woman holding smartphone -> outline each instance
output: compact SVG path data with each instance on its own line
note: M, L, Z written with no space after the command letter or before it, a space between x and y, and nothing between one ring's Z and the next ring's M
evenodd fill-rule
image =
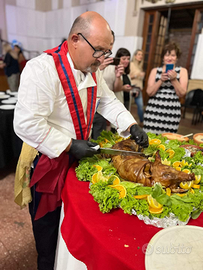
M180 50L178 46L174 41L170 43L165 45L162 52L163 66L152 69L148 80L147 93L149 97L148 103L144 115L144 128L145 132L151 132L157 134L168 132L173 133L177 133L181 117L181 105L179 99L185 95L187 90L188 78L188 74L186 69L181 67L176 67L176 63L181 54Z

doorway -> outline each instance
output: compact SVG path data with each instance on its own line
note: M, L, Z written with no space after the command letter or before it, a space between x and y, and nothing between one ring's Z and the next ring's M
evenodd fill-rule
M184 67L188 70L189 78L190 76L195 55L198 36L201 31L203 27L203 11L202 6L196 5L197 6L191 5L192 6L186 5L188 6L176 7L171 7L161 8L158 10L146 10L145 15L143 31L143 41L144 61L144 70L146 73L144 86L143 93L144 104L147 105L148 97L146 91L148 78L152 68L157 67L162 65L161 53L164 45L170 41L175 41L179 46L181 50L182 54L176 65Z

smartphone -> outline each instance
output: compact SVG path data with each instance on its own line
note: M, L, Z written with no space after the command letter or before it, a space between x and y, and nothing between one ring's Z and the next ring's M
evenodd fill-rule
M174 64L166 64L166 72L165 70L166 74L169 70L173 70L174 66Z
M120 61L120 58L115 57L114 59L113 57L113 62L110 63L110 65L115 65L115 66L119 65Z

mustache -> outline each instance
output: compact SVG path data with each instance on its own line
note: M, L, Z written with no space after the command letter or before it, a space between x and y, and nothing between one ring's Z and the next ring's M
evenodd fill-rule
M96 66L97 67L101 65L101 62L97 60L90 66Z

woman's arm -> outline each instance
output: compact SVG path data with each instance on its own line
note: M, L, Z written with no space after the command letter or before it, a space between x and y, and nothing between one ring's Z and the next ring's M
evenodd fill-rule
M188 73L186 69L185 68L181 68L180 73L180 78L178 82L177 77L177 72L176 74L175 70L168 71L168 77L170 78L171 82L174 87L176 93L178 97L182 97L186 94L187 90L188 80Z
M167 73L162 73L161 78L161 79L156 82L155 80L157 69L158 68L153 68L151 72L148 80L148 84L146 92L147 92L147 93L150 97L155 95L158 90L160 87L163 81L169 80L168 79Z
M143 72L136 68L133 62L131 62L130 65L130 78L133 79L143 79L145 75L145 72Z

